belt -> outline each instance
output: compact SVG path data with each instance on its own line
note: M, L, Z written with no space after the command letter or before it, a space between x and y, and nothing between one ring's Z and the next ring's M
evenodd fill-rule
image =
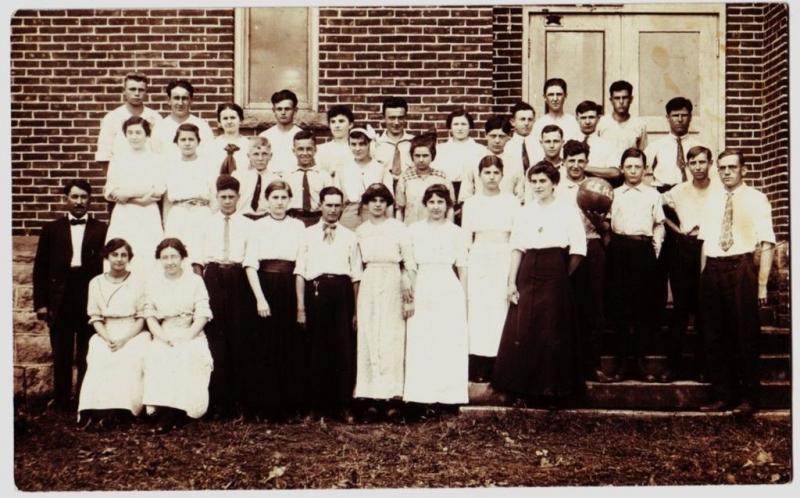
M222 269L237 268L241 268L243 264L236 262L210 262L205 265L206 268L211 267L216 267Z
M318 211L306 211L302 209L296 208L292 208L287 211L287 214L292 215L308 217L312 216L321 215L321 211L317 210Z
M640 241L652 241L652 236L642 235L634 235L620 234L615 232L613 235L614 236L626 239Z
M183 204L193 206L209 206L209 201L202 199L184 199L182 200L177 200L172 202L173 205L181 205Z
M337 274L323 273L311 280L313 282L315 281L328 280L346 278L351 278L347 275Z
M711 256L707 257L707 263L718 263L722 264L727 263L735 263L740 261L746 258L752 258L754 253L745 253L736 255L715 257Z
M295 266L295 262L293 261L272 259L259 260L259 271L267 273L293 273Z
M404 269L404 262L362 262L365 269L371 266L374 267L397 267L399 266L401 270Z

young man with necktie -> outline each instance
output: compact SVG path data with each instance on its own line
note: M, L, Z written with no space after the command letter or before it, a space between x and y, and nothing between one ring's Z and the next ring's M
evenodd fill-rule
M285 175L285 179L294 193L290 203L289 216L299 219L308 227L319 221L321 214L320 210L319 193L323 188L334 185L332 179L328 173L319 169L315 164L316 145L314 134L310 131L303 130L294 135L294 151L296 159L296 167Z
M266 188L272 181L281 179L280 175L275 173L269 168L272 156L271 145L268 139L261 137L255 137L250 140L247 156L249 163L249 168L239 168L231 175L240 181L240 192L237 209L242 215L253 220L257 220L267 215L267 207L264 193Z
M411 142L414 136L406 131L408 108L408 102L403 97L388 97L383 101L382 110L384 122L384 131L375 139L375 159L385 165L393 176L395 188L398 180L404 171L413 166L410 150Z

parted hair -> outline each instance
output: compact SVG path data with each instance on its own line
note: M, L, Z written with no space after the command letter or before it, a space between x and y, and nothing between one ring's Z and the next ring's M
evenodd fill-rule
M381 198L390 206L394 204L394 199L390 190L383 183L373 183L367 187L361 197L361 204L366 205L373 200L377 198Z
M181 240L177 238L165 238L158 244L155 250L155 258L159 259L162 251L167 248L172 248L176 250L182 258L186 258L188 255L187 249Z
M555 186L560 182L560 174L557 168L547 161L543 160L530 167L525 175L530 182L531 177L536 174L545 174Z
M140 116L131 116L130 118L126 119L123 123L122 127L123 133L126 133L128 128L131 126L140 125L144 129L146 136L150 137L151 133L151 126L149 122L145 119Z
M101 256L105 259L107 259L111 253L123 247L126 249L128 256L129 260L133 258L134 254L131 246L125 239L121 238L111 238L105 245L102 250Z
M483 157L479 162L478 167L478 171L480 172L489 167L493 166L498 168L502 173L504 169L504 164L501 158L492 154Z
M446 202L448 207L451 207L453 205L453 201L451 197L448 189L445 185L440 183L435 183L437 184L430 185L425 191L423 195L422 202L425 206L428 202L434 195L443 198Z

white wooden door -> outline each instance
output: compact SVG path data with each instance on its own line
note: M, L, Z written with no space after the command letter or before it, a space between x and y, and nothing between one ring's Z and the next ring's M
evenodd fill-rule
M526 82L526 97L540 114L543 110L542 85L547 78L562 77L568 84L568 98L564 108L571 113L581 100L592 100L602 105L609 113L608 88L611 82L622 79L634 85L634 99L630 112L646 120L649 142L669 132L664 106L669 99L680 95L689 99L695 104L690 132L714 151L718 148L724 135L724 98L721 87L724 77L719 62L721 41L718 15L712 13L682 12L593 12L587 9L572 8L566 12L528 12L528 36L527 65L523 72ZM661 6L665 11L671 6Z

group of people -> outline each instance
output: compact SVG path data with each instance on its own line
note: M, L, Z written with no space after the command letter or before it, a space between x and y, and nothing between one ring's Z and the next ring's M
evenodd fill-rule
M623 80L610 86L611 115L591 100L578 104L575 117L563 111L568 84L555 77L543 85L546 113L536 120L533 106L519 101L507 116L491 116L484 125L486 147L469 137L475 125L470 112L457 108L445 120L451 138L439 144L433 134L414 136L406 131L408 102L396 96L383 101L383 133L356 125L351 109L337 104L326 112L332 139L318 147L314 134L295 125L296 94L284 89L271 96L276 124L253 139L240 135L244 110L235 103L221 104L216 112L221 133L215 139L207 122L190 113L194 87L182 79L166 86L171 112L165 119L144 105L148 79L136 73L124 77L124 104L103 119L95 159L109 162L104 197L114 204L109 226L87 215L92 188L85 180L71 180L64 188L68 214L42 228L34 268L34 303L38 317L49 322L54 356L55 402L65 410L71 407L73 350L77 347L80 424L100 428L145 410L159 421L156 430L164 433L192 418L243 415L279 420L310 411L349 419L354 410L368 420L469 403L468 381L486 382L524 404L556 406L579 399L586 379L609 383L628 378L665 382L689 374L681 368L682 343L691 314L703 341L697 354L718 398L702 409L752 411L758 402L758 305L764 301L775 239L767 197L743 182L747 166L742 152L726 149L717 157L689 135L693 103L679 96L665 104L670 134L648 145L644 123L629 114L634 88ZM667 368L657 372L644 368L645 345L657 329L669 282L673 298ZM615 185L610 211L579 206L582 184L594 176ZM617 333L617 369L601 368L599 344L607 322Z

